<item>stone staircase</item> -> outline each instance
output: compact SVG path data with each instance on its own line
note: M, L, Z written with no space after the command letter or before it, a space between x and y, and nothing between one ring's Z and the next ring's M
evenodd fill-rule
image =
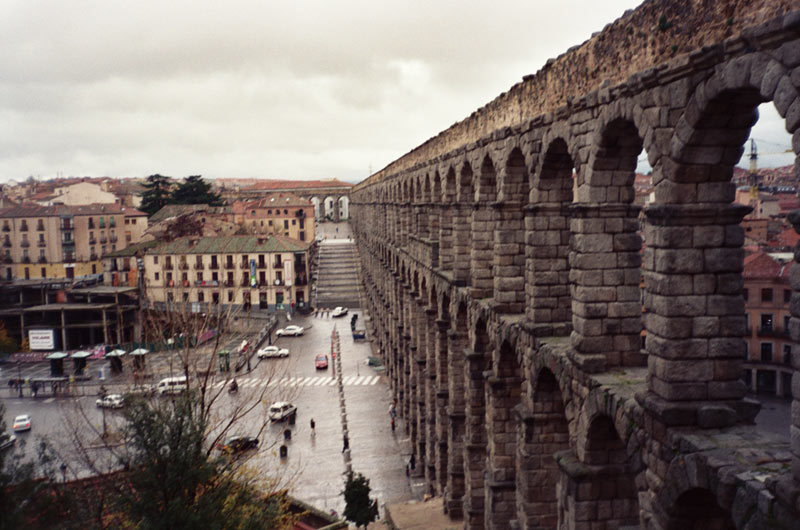
M351 309L360 307L358 270L360 265L355 243L349 240L342 239L324 240L320 243L317 268L316 288L313 305L317 308L332 308L338 306L344 306Z

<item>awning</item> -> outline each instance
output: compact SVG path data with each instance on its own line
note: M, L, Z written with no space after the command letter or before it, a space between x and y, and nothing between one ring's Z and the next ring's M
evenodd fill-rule
M115 349L110 351L105 354L105 357L120 357L125 356L127 352L125 350L119 349Z
M71 354L71 358L76 359L85 359L91 356L93 353L88 351L83 350L79 351L78 351Z
M63 352L55 352L45 357L45 359L50 360L59 360L68 357L68 354L67 354Z
M142 348L138 348L130 352L130 355L135 356L145 355L149 353L149 350Z

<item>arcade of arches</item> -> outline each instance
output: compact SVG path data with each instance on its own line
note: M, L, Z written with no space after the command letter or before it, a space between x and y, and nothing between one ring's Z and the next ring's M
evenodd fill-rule
M430 493L442 496L446 512L469 529L734 529L798 528L800 487L800 356L794 355L792 442L760 432L752 423L760 405L746 397L742 376L745 324L742 290L743 232L738 223L749 209L733 203L732 171L762 102L773 101L800 151L800 13L779 14L728 39L571 100L568 106L498 128L477 138L438 136L447 150L393 165L353 188L350 220L360 246L373 344L384 356L392 392ZM653 169L655 201L643 209L633 204L633 179L639 153L645 153ZM800 316L800 293L791 299L795 318ZM800 320L792 318L793 339L800 340ZM793 289L800 290L800 274L792 273Z

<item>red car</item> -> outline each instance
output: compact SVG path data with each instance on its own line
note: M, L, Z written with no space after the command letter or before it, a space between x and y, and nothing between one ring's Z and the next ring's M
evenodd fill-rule
M328 359L327 355L323 354L318 354L315 359L315 363L316 369L327 369L328 365Z

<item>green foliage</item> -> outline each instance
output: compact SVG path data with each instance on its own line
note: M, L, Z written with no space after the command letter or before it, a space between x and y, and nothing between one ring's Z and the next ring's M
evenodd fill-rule
M185 178L172 193L171 203L176 204L207 204L211 206L218 206L222 204L220 196L212 191L211 186L208 182L204 181L200 175L193 175Z
M352 471L347 473L347 479L343 493L346 505L344 512L345 519L353 522L359 527L363 526L365 527L376 519L378 515L378 510L377 501L370 499L369 495L371 491L369 484L369 480L359 473L354 474Z
M4 323L0 322L0 353L14 353L19 351L19 347L15 339L14 339L9 335Z
M659 18L658 23L658 30L662 32L664 32L670 29L673 25L672 21L668 21L667 17L665 15L661 15Z
M211 457L206 446L207 422L200 401L193 392L168 400L134 400L124 413L127 423L124 433L131 453L121 464L129 471L131 494L122 496L122 510L135 528L156 530L205 529L258 529L283 527L284 512L282 508L264 500L254 487L241 481L229 459Z
M170 178L159 174L148 176L144 185L144 190L141 195L142 199L141 205L139 209L151 216L171 201L171 194L172 182Z

